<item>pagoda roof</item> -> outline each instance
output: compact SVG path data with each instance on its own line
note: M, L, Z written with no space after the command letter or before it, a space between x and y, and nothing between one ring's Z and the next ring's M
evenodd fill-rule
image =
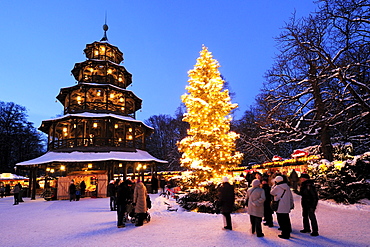
M86 85L90 86L99 87L104 86L116 89L116 90L120 91L124 92L123 91L132 93L138 100L142 101L142 99L135 94L132 90L128 90L112 84L103 83L99 83L83 82L78 82L80 83L72 86L66 87L62 87L61 90L68 90L79 87L82 85Z
M136 151L132 152L120 152L116 151L110 152L80 152L76 151L72 152L54 152L50 151L39 157L34 159L22 162L15 164L18 166L23 166L43 164L51 163L56 162L85 162L104 161L113 160L117 161L146 162L150 162L167 163L167 161L161 160L154 157L147 152L142 150L137 149Z
M142 121L134 119L134 118L126 116L116 115L118 114L102 113L98 113L82 112L84 113L67 114L60 117L52 118L54 119L44 120L42 121L42 125L46 122L50 122L57 121L69 118L113 118L125 121L141 123L142 124L146 127L153 130L154 128L151 127L143 123ZM41 125L40 129L42 127Z

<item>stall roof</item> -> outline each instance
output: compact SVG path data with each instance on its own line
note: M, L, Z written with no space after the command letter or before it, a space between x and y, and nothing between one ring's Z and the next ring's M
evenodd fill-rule
M28 180L29 178L14 174L8 173L3 173L1 174L0 175L0 180Z
M161 160L154 157L147 152L142 150L136 150L136 152L116 152L118 151L110 152L76 152L78 151L67 153L69 152L48 152L41 156L37 158L30 160L18 163L17 166L24 166L31 165L44 164L54 162L83 162L104 161L108 160L127 161L148 162L152 161L162 163L167 163L167 161Z

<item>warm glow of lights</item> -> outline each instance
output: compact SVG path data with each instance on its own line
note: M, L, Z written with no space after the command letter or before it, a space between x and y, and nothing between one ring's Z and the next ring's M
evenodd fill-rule
M124 102L124 98L120 98L119 102L120 100L120 102Z
M89 169L91 169L93 164L91 163L89 163L88 166Z
M63 130L63 132L67 132L68 131L67 127L64 127Z
M118 128L118 124L115 124L114 127L116 130Z
M81 101L82 100L81 96L77 96L77 101Z
M94 122L93 125L94 128L97 128L98 127L98 123Z
M50 167L47 167L46 170L47 172L50 171Z
M78 126L75 124L74 123L73 128L76 128Z
M120 82L122 82L123 80L120 76L118 80Z
M97 96L101 97L99 96L101 96L101 91L99 89L97 92Z
M105 46L100 46L101 51L104 52L105 52Z
M131 136L130 134L128 137L129 140L132 140L133 138L132 134Z
M65 165L61 165L60 168L61 171L65 171L65 167L66 169Z
M99 54L99 51L95 50L94 53L96 56Z
M140 171L142 167L142 164L139 163L136 168L136 170Z
M118 141L121 142L122 142L122 138L119 138Z
M56 171L53 169L54 168L50 169L50 173L54 173Z
M107 72L109 74L113 73L112 72L112 69L108 69Z
M132 132L132 128L129 128L129 132Z
M110 95L110 98L114 98L114 94L112 92Z
M123 166L122 163L119 163L119 167L121 168Z
M182 96L181 98L187 109L186 113L184 114L183 121L188 122L190 126L188 130L188 136L181 140L178 145L180 153L182 151L181 165L193 171L198 183L202 181L220 181L222 177L226 175L229 169L236 166L242 162L242 153L237 152L235 142L240 136L234 132L230 131L231 111L238 106L232 103L228 91L224 89L224 82L218 69L220 66L217 60L216 61L204 45L194 69L189 71L189 84L186 88L188 93Z

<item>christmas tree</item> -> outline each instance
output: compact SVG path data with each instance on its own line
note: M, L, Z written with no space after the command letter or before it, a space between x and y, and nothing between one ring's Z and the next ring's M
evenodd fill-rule
M217 60L214 59L212 55L204 45L196 64L193 70L188 71L189 79L189 84L186 88L189 93L182 95L181 99L188 109L184 115L183 120L189 123L190 127L187 132L187 137L181 140L178 145L180 153L182 151L181 165L192 171L195 176L194 184L204 181L220 181L222 176L226 176L229 168L237 166L242 160L242 154L235 150L235 141L239 136L234 132L230 131L231 111L237 107L237 103L232 105L228 90L223 88L224 82L218 70L220 66Z

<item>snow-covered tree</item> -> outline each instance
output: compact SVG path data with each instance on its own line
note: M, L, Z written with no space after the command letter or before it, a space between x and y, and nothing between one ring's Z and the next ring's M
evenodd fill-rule
M370 11L366 2L360 0L350 1L322 0L319 12L306 18L296 20L294 16L277 39L280 51L272 68L267 74L267 79L262 96L267 104L269 111L264 127L264 137L275 143L297 142L303 145L320 143L323 156L328 160L333 160L332 141L359 141L363 145L368 146L369 142L370 120L370 92L369 81L370 49L369 22Z
M229 91L224 89L224 82L221 77L218 69L220 66L217 60L214 59L212 55L204 45L194 69L189 71L189 84L186 88L189 93L182 95L182 101L185 103L187 110L182 121L188 122L190 127L187 132L187 136L178 144L179 149L182 153L181 164L186 168L193 171L196 177L197 182L211 180L219 181L221 177L227 174L227 169L241 163L242 158L242 154L235 150L235 141L239 136L234 132L230 131L230 122L232 119L229 113L238 106L232 103L229 95Z

